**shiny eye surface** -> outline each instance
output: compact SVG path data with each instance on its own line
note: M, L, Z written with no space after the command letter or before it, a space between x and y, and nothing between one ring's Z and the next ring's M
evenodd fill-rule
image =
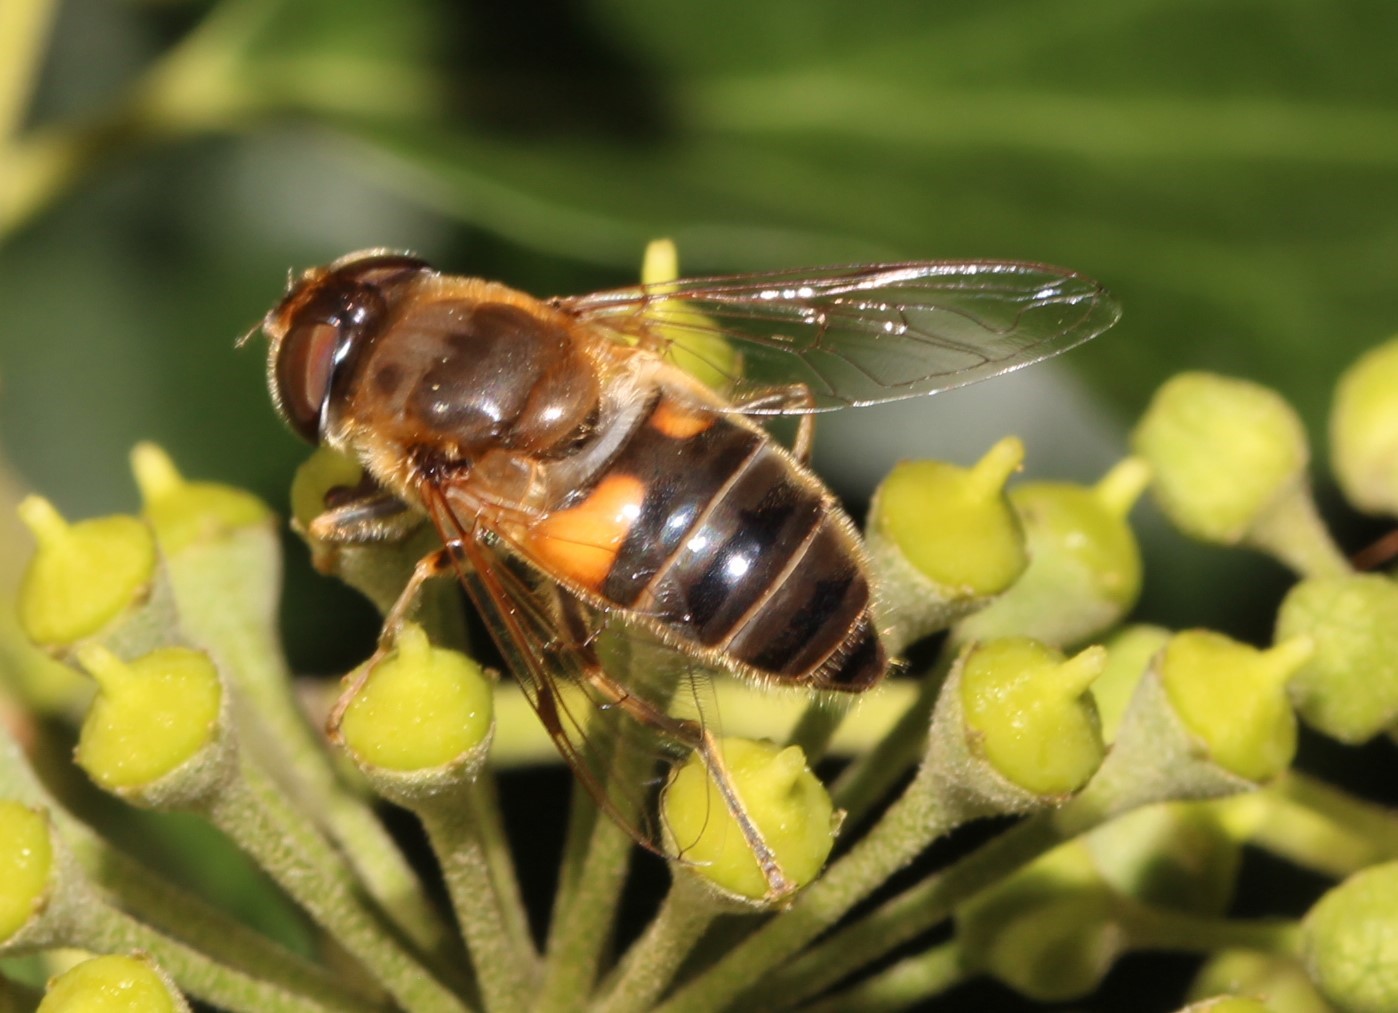
M293 429L302 437L312 443L318 442L323 407L327 399L344 328L339 323L320 320L310 320L293 326L282 341L276 366L275 379L282 409Z

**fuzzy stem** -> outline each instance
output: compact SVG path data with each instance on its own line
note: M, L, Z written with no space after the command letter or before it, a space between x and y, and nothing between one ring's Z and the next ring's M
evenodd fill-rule
M660 909L643 934L626 954L603 996L594 1008L598 1013L641 1013L652 1008L693 948L723 909L709 889L692 876L680 872Z
M240 735L248 748L296 800L338 842L372 894L410 939L426 952L444 956L453 953L456 941L427 899L420 882L381 822L337 777L322 736L312 729L292 694L292 681L275 631L275 584L280 565L280 547L269 529L242 530L225 541L188 548L172 556L167 563L179 603L181 628L196 642L210 650L235 691L234 699Z
M839 929L822 942L763 981L763 989L796 1000L817 993L946 919L955 905L1061 843L1067 837L1049 813L1029 817L970 854L879 906L861 919Z
M533 1008L540 1013L576 1009L580 998L592 992L612 931L633 841L615 822L600 815L589 797L575 786L568 838L546 951L545 980Z
M1298 922L1284 919L1232 919L1202 916L1164 908L1129 903L1120 906L1116 919L1126 932L1128 949L1170 951L1205 955L1232 949L1245 949L1291 957L1299 957L1301 948L1301 928Z
M1260 807L1262 819L1253 827L1250 842L1305 867L1340 879L1370 865L1398 857L1398 819L1391 810L1355 798L1323 782L1292 770L1278 779L1265 791L1238 801Z
M788 744L800 746L809 764L815 765L826 753L832 740L849 713L849 708L835 702L818 699L808 704L787 738Z
M50 796L34 775L15 742L8 735L0 735L0 796L46 808L59 835L87 875L136 917L179 935L183 943L192 946L215 961L253 975L271 987L309 996L336 1008L364 1001L352 995L342 976L337 976L289 951L215 907L172 884L167 877L116 850Z
M846 914L856 904L922 851L960 816L944 808L929 766L924 765L909 787L865 837L797 898L789 910L763 927L707 971L691 980L659 1009L669 1013L694 1013L725 1008L772 969L791 957Z
M850 764L831 787L831 795L836 806L847 811L847 825L853 827L882 799L886 797L893 786L920 758L924 749L932 714L955 655L949 640L931 671L915 682L916 694L903 711L896 723L873 748Z
M931 948L920 954L903 960L872 977L822 1000L802 1006L804 1013L839 1013L851 1011L862 1013L880 1013L919 1008L929 1000L964 982L968 976L962 961L961 949L954 940Z
M220 964L198 949L175 940L93 898L92 903L84 906L84 914L71 945L97 953L146 952L188 992L217 1006L232 1009L254 1009L271 1013L316 1013L333 1010L366 1011L379 1008L374 1004L347 996L342 990L331 988L304 995L291 994L276 984Z
M443 875L458 922L465 937L485 1005L489 1011L523 1010L534 987L538 961L508 847L503 833L492 781L483 773L456 791L437 796L414 807L426 830Z
M1245 538L1246 542L1270 554L1303 578L1346 576L1354 572L1353 567L1336 545L1328 529L1319 515L1309 489L1303 486L1285 492L1271 508L1259 517Z
M399 1003L409 1009L463 1011L467 1007L425 968L358 898L354 877L335 852L264 773L245 760L241 773L208 806L207 816L263 867L302 907L377 978Z
M57 7L55 0L8 0L0 10L0 151L17 134L36 81Z

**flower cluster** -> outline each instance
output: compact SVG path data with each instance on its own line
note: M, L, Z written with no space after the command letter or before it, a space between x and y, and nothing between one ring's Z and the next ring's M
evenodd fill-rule
M112 988L143 996L142 1009L188 1009L184 994L229 1010L707 1010L729 1008L895 1008L918 1005L968 979L985 975L1032 1000L1056 1003L1089 995L1126 952L1179 949L1206 957L1188 996L1192 1009L1394 1009L1398 994L1398 817L1292 769L1300 722L1344 744L1390 733L1398 716L1398 589L1387 574L1356 571L1332 542L1310 495L1305 431L1278 394L1240 380L1193 372L1167 382L1134 429L1131 454L1091 487L1056 482L1010 483L1024 448L1007 438L969 468L929 460L900 464L878 489L866 529L888 641L897 652L932 637L927 662L852 709L715 682L726 735L715 743L753 829L738 827L705 762L676 762L655 814L674 853L671 890L652 920L619 956L610 945L633 842L588 804L575 805L552 917L541 946L530 926L497 804L499 769L551 747L519 693L471 660L450 582L428 586L419 611L354 674L332 711L333 745L304 716L276 633L280 561L273 513L243 491L185 480L160 450L144 444L132 455L143 514L70 523L38 497L19 508L38 545L18 596L19 625L33 648L8 650L19 709L0 743L0 965L22 999L51 975L41 1009L85 1009ZM74 729L76 764L101 791L139 809L191 814L227 835L305 912L313 945L299 953L254 931L104 839L91 799L36 774L37 737ZM1125 625L1144 578L1128 512L1147 487L1178 530L1205 542L1267 551L1299 576L1278 610L1272 644L1246 645L1217 632ZM1331 422L1336 479L1357 508L1398 515L1398 342L1364 357L1341 381ZM1338 880L1308 913L1244 919L1227 914L1246 845ZM405 545L312 546L315 561L387 608L434 537L429 529ZM408 809L422 824L447 894L440 906L373 812L373 798ZM1017 818L946 866L885 886L941 837L985 817ZM355 481L353 465L319 452L298 475L293 510L303 531L331 488ZM827 753L852 757L827 787L810 770ZM942 942L908 948L943 923Z

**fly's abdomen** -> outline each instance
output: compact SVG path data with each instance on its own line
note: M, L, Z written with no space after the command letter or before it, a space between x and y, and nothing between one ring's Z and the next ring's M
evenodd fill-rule
M800 470L763 435L719 413L703 412L662 397L622 450L587 501L604 499L621 487L630 490L629 517L608 557L605 575L594 586L599 594L620 606L645 613L697 646L720 652L763 675L822 688L859 690L880 679L888 663L869 614L870 588L855 534L822 486Z

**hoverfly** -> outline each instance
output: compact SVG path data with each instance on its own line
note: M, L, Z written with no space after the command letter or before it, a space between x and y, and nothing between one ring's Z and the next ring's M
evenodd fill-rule
M411 255L369 249L304 272L261 324L270 341L269 384L279 411L298 435L357 457L370 480L312 522L311 535L336 544L397 538L427 515L445 546L424 560L386 622L385 639L402 623L424 579L455 570L560 753L605 810L642 843L655 847L648 814L609 773L629 741L671 758L697 751L777 895L791 888L734 794L707 724L671 713L669 689L609 673L597 649L599 631L614 619L651 638L681 660L762 682L853 693L876 685L890 666L875 623L869 566L856 528L806 463L813 412L909 398L975 382L1035 362L1096 336L1118 320L1118 306L1095 281L1060 268L1013 262L908 262L706 278L542 301L494 282L440 273ZM769 436L762 424L775 415L801 419L791 450ZM676 364L677 355L703 361L710 385Z

